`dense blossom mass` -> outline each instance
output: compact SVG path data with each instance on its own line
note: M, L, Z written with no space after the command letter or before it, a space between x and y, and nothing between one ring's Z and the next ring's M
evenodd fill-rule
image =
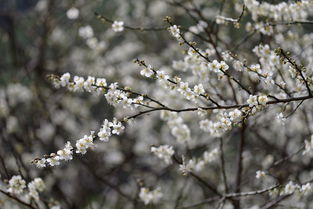
M64 0L58 3L53 0L26 1L22 3L0 5L0 26L4 33L0 38L1 65L0 84L0 208L61 209L99 209L103 208L126 209L174 209L201 208L230 209L313 208L313 168L312 164L313 148L313 0L272 1L250 0L209 1L203 0L180 1L176 0L161 1L157 0L75 1Z

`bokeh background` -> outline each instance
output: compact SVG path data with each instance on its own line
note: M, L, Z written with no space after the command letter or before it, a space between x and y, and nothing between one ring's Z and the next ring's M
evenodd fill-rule
M72 162L53 168L38 169L30 162L35 158L62 148L67 140L74 141L93 130L98 130L104 118L127 116L136 111L120 108L115 108L108 104L103 96L70 92L65 89L55 89L47 77L50 74L60 75L69 71L72 75L103 77L109 82L118 82L122 86L129 86L139 92L149 94L175 107L183 106L180 95L155 88L154 82L140 76L141 67L132 62L138 57L157 68L175 75L185 76L187 81L196 83L198 78L172 62L182 60L188 48L179 45L166 29L167 25L163 20L166 15L171 16L177 25L187 29L197 24L180 5L189 5L190 1L179 1L175 4L159 0L0 0L0 173L2 179L9 179L11 175L19 174L29 180L39 176L44 179L47 185L47 192L42 195L46 206L60 205L64 208L124 208L175 208L180 201L191 203L211 196L212 194L195 181L180 174L176 165L165 166L149 153L151 145L168 144L174 145L178 153L184 153L187 149L194 156L200 156L204 151L219 146L219 141L199 130L198 119L192 114L185 114L184 119L190 128L193 139L187 147L176 143L166 123L160 119L159 114L152 114L138 118L120 137L114 137L107 143L98 144L96 149L83 156L75 157ZM275 115L268 110L266 115L260 115L252 123L244 155L245 165L251 169L245 171L243 184L249 189L261 184L254 182L255 171L270 164L277 159L287 156L289 151L299 147L312 132L313 127L311 109L309 104L287 122L287 128L275 121ZM236 51L247 60L252 62L258 60L250 52L260 42L271 44L276 48L274 35L267 36L258 32L242 43L249 34L243 25L252 19L248 14L243 16L241 28L214 24L216 15L221 14L236 18L240 15L242 8L242 1L207 1L195 0L194 4L199 7L212 30L219 30L219 36L222 40L221 51L228 46ZM128 199L138 193L140 185L154 186L159 184L164 194L162 204L145 206L140 202ZM300 163L289 162L288 167L280 167L274 172L282 182L293 172L297 179L311 175L310 159L302 159L299 155ZM304 49L312 48L312 39L302 43L292 36L288 37L287 31L296 32L301 37L312 32L312 24L299 27L295 26L285 30L288 41L283 47L298 54ZM227 170L230 174L229 181L233 183L232 174L236 166L231 161L236 158L240 130L236 129L226 136L225 159L227 163ZM104 23L95 16L96 12L112 20L120 20L130 27L165 28L165 30L142 31L138 30L125 30L119 33L113 31L110 23ZM201 174L221 188L222 178L219 173L218 161ZM88 41L79 35L79 29L86 26L91 26L93 30L93 40ZM215 80L210 85L220 87L219 93L226 96L231 94L231 89ZM0 208L24 208L9 201L0 201ZM196 41L204 49L211 46L189 32L187 36ZM73 7L79 10L78 18L69 18L67 11ZM267 197L260 197L256 200L245 200L250 209L256 201L265 202ZM311 58L307 57L303 62L308 63ZM285 107L287 112L295 106ZM267 1L276 4L282 1ZM259 88L255 85L255 92ZM211 206L200 206L206 208Z

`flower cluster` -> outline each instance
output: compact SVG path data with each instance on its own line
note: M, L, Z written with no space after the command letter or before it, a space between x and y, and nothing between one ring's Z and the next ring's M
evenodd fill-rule
M42 192L46 187L44 181L40 178L36 178L32 180L34 181L29 182L27 186L28 191L25 193L26 197L29 197L35 199L37 202L39 199L39 193L37 192ZM7 190L9 193L19 195L25 192L26 186L26 181L19 175L15 175L17 176L12 176L12 177L9 181L8 188Z
M150 150L151 150L151 152L155 154L158 158L164 160L164 161L167 165L172 163L172 159L171 159L175 152L172 146L166 145L161 145L158 147L152 146Z
M189 27L189 31L194 32L192 33L198 34L204 31L208 26L207 22L200 20L197 25Z
M185 56L183 61L174 61L173 64L173 68L182 71L186 71L189 69L191 70L193 74L199 76L199 78L204 80L208 79L210 72L211 72L215 73L218 77L219 79L223 77L225 73L229 68L228 64L224 61L218 61L214 59L212 62L208 62L204 57L200 56L199 53L203 55L204 56L211 56L215 54L215 50L210 46L212 48L209 48L204 51L200 49L196 49L199 51L197 52L191 48L188 49L186 56Z
M178 114L174 112L164 111L162 111L161 114L161 119L162 119L168 122L169 127L171 128L171 132L178 142L183 143L190 140L190 131L189 127L185 124L182 118L178 116Z
M112 28L114 32L122 32L124 29L124 22L120 21L114 21L112 25Z
M58 150L56 154L52 152L49 156L42 158L38 159L38 158L33 161L33 162L37 167L42 168L47 166L47 165L51 166L55 166L60 165L61 160L62 161L68 161L73 159L73 151L75 150L76 154L77 153L85 155L86 153L89 148L93 148L95 147L94 140L96 137L95 131L91 131L91 135L85 135L80 139L76 140L75 148L73 148L70 142L67 142L64 149ZM110 136L114 135L118 135L122 133L125 128L122 123L115 118L114 118L112 122L109 122L106 118L104 121L102 126L97 134L97 137L98 135L100 141L104 141L106 142L108 141Z
M256 72L260 75L262 80L264 77L264 81L266 84L270 84L274 83L274 79L276 68L281 65L279 57L274 51L270 49L269 45L265 45L261 44L254 47L253 52L258 56L261 66L257 64L255 65L256 67L254 72ZM284 81L280 81L280 86L285 86L285 85ZM253 64L249 69L249 70L253 70Z
M84 135L84 137L78 140L77 139L76 146L76 153L86 154L88 148L93 148L95 146L93 140L94 142L94 133L89 134L91 135Z
M99 139L102 141L107 142L109 141L109 137L110 137L112 133L111 132L110 122L106 119L105 119L102 125L102 126L99 131L97 135L98 135ZM122 127L121 125L120 127Z
M297 184L292 181L289 181L287 184L280 188L276 188L270 191L269 193L271 196L280 195L291 195L295 193L296 193L300 196L312 194L313 189L311 184L310 182L302 184Z
M247 103L248 103L250 107L261 105L262 106L266 106L266 105L268 101L268 97L265 95L260 96L250 95L247 101Z
M229 68L229 67L225 61L221 61L213 60L212 62L208 62L204 57L200 56L201 53L204 56L211 56L215 54L215 50L211 47L212 48L209 48L204 51L200 49L197 49L197 53L193 48L189 48L185 57L183 61L174 61L173 64L173 68L182 71L186 71L189 69L191 70L193 74L199 76L200 79L207 80L209 76L210 72L216 73L219 79L223 77L225 73Z
M72 160L73 156L72 158L73 152L73 148L70 142L67 142L64 148L60 150L57 151L57 154L53 153L49 155L51 156L47 159L43 158L38 160L36 163L37 167L42 168L42 167L46 167L46 163L47 163L51 166L53 166L60 165L60 161L64 160L65 161ZM77 147L77 144L76 145Z
M204 152L201 158L195 159L190 159L190 160L186 162L185 158L183 156L183 161L181 165L179 166L179 170L181 171L183 175L187 175L191 172L198 172L202 171L207 164L216 161L218 157L220 152L219 148L215 148L209 152L207 151Z
M176 76L173 78L169 78L171 77L161 70L157 71L152 68L151 65L149 65L140 71L141 75L147 77L152 77L155 73L155 77L164 88L171 90L175 90L185 97L185 99L192 101L196 103L197 103L196 99L200 96L205 96L205 90L202 84L198 84L194 85L193 89L189 87L189 83L187 82L182 81L180 77Z
M78 32L79 36L85 39L91 38L95 35L94 34L92 27L89 25L85 26L80 27Z
M284 2L275 5L265 2L260 3L259 1L255 0L244 0L245 5L251 13L252 15L253 20L257 20L260 16L271 18L275 20L276 21L285 21L300 20L304 20L310 15L308 14L312 14L313 9L313 5L311 1L309 0L303 0L301 1L288 3Z
M243 112L238 109L234 109L234 110L227 112L222 112L218 113L216 117L218 119L215 122L207 119L203 120L200 121L200 129L204 131L209 133L214 136L220 136L231 129L233 125L239 122L242 118Z
M91 50L92 48L95 52L99 53L103 51L106 47L106 43L104 41L100 41L94 36L94 32L92 27L89 25L85 26L80 27L78 32L79 36L83 38L86 42L86 43Z
M79 10L77 8L73 7L71 8L68 10L67 10L66 14L68 18L74 20L78 18L79 16Z
M217 60L213 60L212 62L208 64L209 71L210 70L214 72L218 74L217 75L219 76L220 79L224 74L224 72L228 70L229 66L223 61L219 62Z
M265 35L269 35L268 36L273 34L274 32L273 26L267 24L262 22L261 20L260 22L250 23L251 22L246 23L245 28L247 32L252 32L252 33L257 31Z
M184 98L190 101L197 103L196 97L197 98L199 98L199 96L204 96L205 92L205 90L202 84L201 83L196 85L192 88L189 87L189 83L187 82L181 81L181 78L177 77L174 78L175 83L169 82L168 82L163 86L166 88L170 88L168 89L174 90L181 94Z
M154 72L151 65L148 65L148 66L141 70L140 74L143 76L148 77L148 78L152 77L153 74L154 76Z
M9 185L8 185L9 187L7 191L10 193L15 194L19 194L23 192L23 191L26 187L26 181L22 179L23 178L19 175L15 176L13 176L9 181Z
M197 97L204 93L205 93L205 91L202 84L195 85L192 91L191 87L190 89L188 82L184 82L180 81L176 89L179 93L183 95L187 100L191 100L195 102L196 102L195 99Z
M73 81L70 80L71 76L69 73L65 73L59 78L53 76L53 82L56 87L67 87L70 91L79 92L85 91L98 94L103 94L107 100L109 104L114 105L121 105L125 108L129 108L138 107L138 105L144 104L143 101L144 100L143 96L139 96L135 98L130 98L131 93L127 89L123 89L119 88L117 83L111 83L109 86L105 78L97 78L90 76L85 80L84 77L74 76Z
M143 204L147 205L151 203L153 203L155 204L159 202L163 196L162 192L161 191L160 187L155 188L157 189L151 190L149 188L143 187L141 189L140 187L139 198L145 203Z
M303 195L307 195L312 192L312 187L311 183L307 183L303 185L295 184L295 183L291 181L289 182L288 182L280 193L280 195L287 195L292 194L296 192Z
M174 26L170 26L168 29L172 36L178 39L179 40L181 38L180 31L179 27L177 25L172 25Z
M34 180L29 183L28 184L29 196L33 198L38 201L39 199L39 193L37 192L43 192L45 190L46 186L44 182L41 178L35 178Z

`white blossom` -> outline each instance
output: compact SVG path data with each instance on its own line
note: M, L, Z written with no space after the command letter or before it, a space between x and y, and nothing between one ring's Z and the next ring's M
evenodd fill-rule
M219 72L220 70L221 65L217 60L213 60L212 62L208 64L209 71L210 70L215 72Z
M170 164L172 163L172 159L171 159L175 152L174 151L172 146L166 145L162 145L158 147L152 146L150 150L151 150L152 154L153 153L159 158L164 160L166 164Z
M84 87L85 83L85 81L83 77L75 76L74 77L74 85L73 90L76 91L82 91Z
M264 178L266 175L267 174L263 171L260 170L256 171L256 177L257 179Z
M312 154L313 152L313 135L312 135L310 140L305 140L305 150L303 151L303 155L308 154Z
M158 203L163 196L162 192L161 194L161 190L158 186L156 189L152 190L148 189L150 188L143 187L141 189L140 187L139 198L145 203L143 204L147 205L151 203L155 203L154 204Z
M204 152L203 157L203 159L205 163L209 163L215 161L218 157L220 152L219 148L215 148L211 151L209 152L205 151L207 152Z
M166 80L169 79L169 75L168 75L163 71L157 71L157 78L162 80Z
M179 165L179 169L182 173L183 175L187 175L191 172L192 172L195 166L195 163L192 159L187 162L186 161L184 155L182 158L182 164Z
M153 66L149 65L148 66L141 70L140 74L143 76L147 77L151 77L154 73L152 69L152 67Z
M65 87L66 86L69 84L70 78L71 77L70 73L64 73L60 78L60 82L61 86Z
M111 127L110 129L109 121L106 119L105 119L101 128L100 129L99 133L98 131L98 136L101 141L103 141L107 142L108 141L110 136L111 136Z
M56 156L53 152L53 154L51 154L49 158L46 160L49 165L53 167L54 166L60 165L60 158L57 154Z
M91 38L95 35L94 34L93 30L91 26L87 25L88 26L84 26L80 27L78 32L79 36L85 39Z
M206 93L205 92L205 91L202 84L199 84L194 86L194 92L198 95Z
M303 195L307 195L312 193L312 187L311 183L307 183L303 185L302 185L300 189L300 191Z
M240 120L242 116L242 112L238 109L236 109L234 110L230 112L229 111L229 116L231 121L236 122Z
M177 25L172 25L174 26L170 26L169 29L170 32L172 36L178 39L180 38L180 30Z
M93 91L95 87L94 88L95 82L95 77L90 76L89 75L87 79L84 83L84 89L89 92Z
M46 167L47 160L44 158L40 159L36 159L34 162L35 164L38 168L42 168Z
M268 97L265 95L261 95L263 96L259 96L258 99L258 103L263 106L265 106L266 105L268 101Z
M119 135L122 131L123 133L124 128L125 128L120 121L118 121L115 117L112 122L109 122L109 125L112 129L112 134L114 134Z
M294 193L296 190L297 188L298 190L298 185L291 181L289 183L285 185L283 192L283 194L288 194L286 195Z
M247 102L251 108L252 107L258 105L258 97L254 95L250 95L247 101Z
M176 126L173 127L171 132L176 138L178 142L182 142L189 141L190 139L190 131L187 125L183 124Z
M32 182L28 183L28 195L36 200L39 200L39 193L37 192L41 192L46 188L45 184L41 178L35 178Z
M76 153L78 153L85 154L87 151L87 149L95 146L93 142L93 134L89 135L86 135L82 138L77 141L76 144Z
M116 32L122 32L124 29L124 22L120 21L114 21L112 25L113 31Z
M15 175L17 176L12 176L12 177L9 181L9 186L8 184L9 188L6 190L10 193L15 194L21 194L26 187L26 184L25 179L24 181L20 175Z
M67 10L66 14L69 19L73 19L73 20L78 18L79 16L79 10L77 8L73 7L71 8L68 10Z
M72 160L73 148L70 142L68 141L66 144L64 149L57 151L57 154L60 160L64 160L69 161L67 160Z

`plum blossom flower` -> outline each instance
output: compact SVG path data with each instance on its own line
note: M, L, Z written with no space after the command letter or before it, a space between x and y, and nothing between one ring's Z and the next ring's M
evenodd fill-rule
M149 65L148 66L141 70L140 74L143 76L147 77L151 77L154 73L152 69L152 67L153 66Z
M91 135L84 135L84 137L80 139L76 142L76 153L86 154L84 153L86 153L88 148L93 147L95 146L93 142L93 133L89 134Z
M150 188L143 187L140 189L139 198L145 203L143 204L147 205L151 203L155 203L154 204L158 203L163 196L163 195L160 188L158 186L156 189L152 190L148 189Z
M40 178L35 178L34 180L29 183L28 184L28 195L36 200L39 200L39 193L37 192L42 192L46 187L44 181Z
M263 171L260 170L256 171L256 178L258 179L262 178L266 176L266 173Z
M94 34L93 30L91 26L87 25L88 26L84 26L80 27L78 32L79 36L85 39L91 38L95 35Z
M310 140L305 140L305 150L303 151L303 155L311 153L313 153L313 135L312 135Z
M26 184L25 179L24 181L20 175L15 175L17 176L13 176L9 181L9 186L8 184L9 188L6 190L10 193L14 194L18 194L22 193L25 188L26 188Z
M170 26L169 29L170 32L172 36L178 39L180 38L180 30L177 25L172 25L174 26Z
M164 160L166 164L170 164L172 163L172 159L171 158L174 154L175 153L172 146L166 145L162 145L158 147L153 146L153 147L150 148L152 149L150 149L152 153L153 153L159 158Z
M68 18L73 20L78 18L79 16L79 10L77 8L73 7L71 8L68 10L67 10L66 14Z
M120 121L118 121L115 117L112 122L109 122L109 126L113 129L112 131L112 135L113 134L119 135L125 128Z
M113 31L116 32L122 32L124 29L124 22L122 21L114 21L112 25Z
M205 92L205 91L202 84L197 84L199 85L195 85L194 88L194 93L196 93L198 95L206 93Z
M98 131L98 136L101 141L106 141L106 142L108 141L110 136L111 136L111 129L109 123L110 122L106 119L105 119L101 128L100 129L99 133Z

